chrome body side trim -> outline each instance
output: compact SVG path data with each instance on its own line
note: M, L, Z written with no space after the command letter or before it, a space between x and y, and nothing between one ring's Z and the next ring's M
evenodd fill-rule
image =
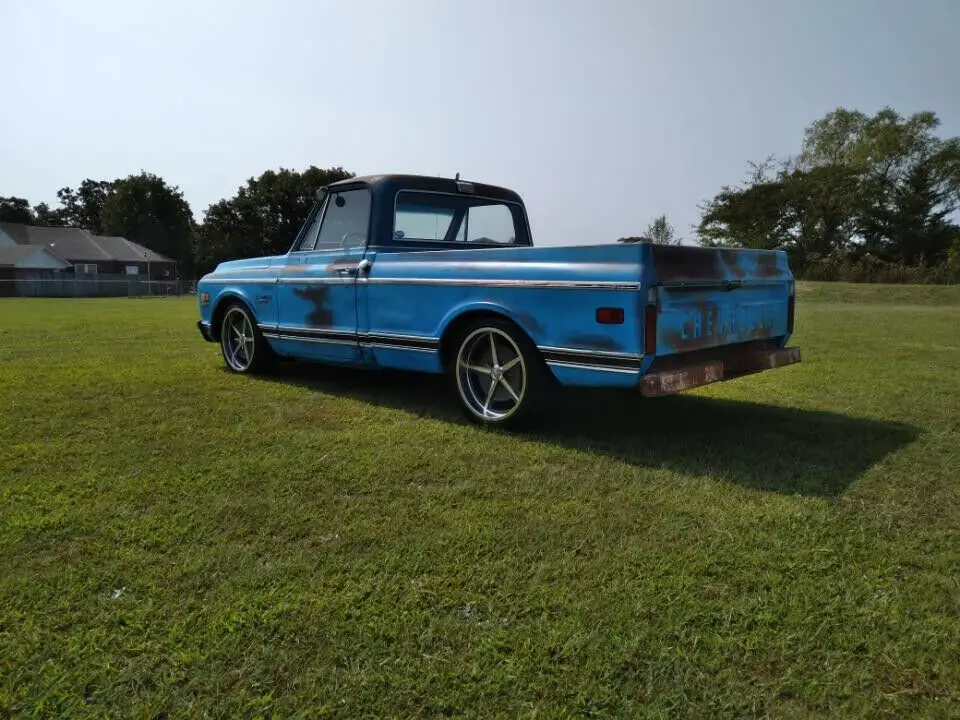
M641 289L641 283L632 283L616 281L572 281L550 280L471 279L437 278L391 278L371 277L366 279L362 278L358 282L374 284L423 285L467 286L548 289L627 290L637 290Z
M610 372L625 374L635 374L639 373L639 367L634 369L590 364L578 363L566 361L554 360L547 360L547 365L561 367L583 370L588 370Z

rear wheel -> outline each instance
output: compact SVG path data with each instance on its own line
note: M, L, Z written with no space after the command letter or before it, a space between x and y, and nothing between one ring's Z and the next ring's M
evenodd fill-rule
M228 369L233 372L251 374L262 372L272 367L275 361L275 356L262 334L248 309L240 303L234 303L225 310L221 323L220 334L220 344L223 357Z
M494 427L518 428L533 421L544 407L549 389L549 373L535 346L523 332L509 321L493 318L471 324L456 343L456 353L449 369L462 409L470 420L482 425Z

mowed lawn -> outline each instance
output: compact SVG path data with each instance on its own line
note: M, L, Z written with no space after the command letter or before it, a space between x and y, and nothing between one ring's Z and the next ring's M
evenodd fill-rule
M21 717L778 717L960 717L960 288L804 285L799 288L797 342L804 350L803 364L658 401L625 394L570 393L550 427L535 437L485 432L462 422L442 382L420 376L339 371L298 364L284 367L271 379L226 374L216 347L197 334L195 299L0 299L0 716Z

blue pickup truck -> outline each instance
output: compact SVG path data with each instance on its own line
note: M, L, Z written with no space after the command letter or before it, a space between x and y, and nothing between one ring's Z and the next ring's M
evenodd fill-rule
M509 189L451 178L404 175L355 177L320 188L316 203L286 255L224 261L197 283L202 338L219 344L227 369L236 373L259 373L273 368L280 357L370 368L389 368L448 375L454 395L469 419L490 426L513 427L530 419L563 386L612 387L656 397L801 361L798 348L787 346L794 327L795 283L783 251L717 249L645 243L620 243L566 247L534 247L525 206L519 195Z

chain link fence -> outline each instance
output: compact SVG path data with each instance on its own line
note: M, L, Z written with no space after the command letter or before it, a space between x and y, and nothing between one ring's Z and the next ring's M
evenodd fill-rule
M7 279L0 278L0 297L158 297L179 296L184 294L187 283L181 280L167 281L148 280L135 276L98 274L70 278L30 277L19 277Z

